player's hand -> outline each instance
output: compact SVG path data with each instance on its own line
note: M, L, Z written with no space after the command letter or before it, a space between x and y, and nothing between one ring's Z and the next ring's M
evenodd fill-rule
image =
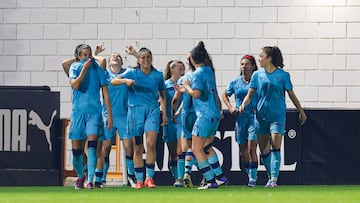
M91 66L92 62L91 60L93 59L90 58L89 57L85 63L84 62L83 69L87 69L86 70Z
M299 115L300 124L303 125L307 120L307 116L304 111L301 111Z
M135 85L135 80L129 79L126 80L126 84L127 86L131 86Z
M100 53L104 51L105 49L105 48L104 44L99 44L101 45L96 45L96 47L94 51L94 54L92 55L96 56Z
M238 110L234 107L232 106L229 110L229 111L232 115L236 115L234 114L238 113Z
M133 46L131 45L129 45L125 47L125 52L131 55L135 55L136 53L136 52Z

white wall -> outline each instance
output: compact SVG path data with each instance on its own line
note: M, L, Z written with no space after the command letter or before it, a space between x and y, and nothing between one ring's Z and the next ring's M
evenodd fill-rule
M239 73L239 61L242 55L250 53L256 55L261 47L267 45L279 45L285 57L285 70L290 71L296 92L304 107L360 108L360 0L0 0L0 85L48 85L53 90L61 92L61 118L69 117L71 109L70 99L71 95L68 81L59 64L62 60L71 56L76 45L84 42L93 46L103 42L107 48L103 56L108 56L111 51L119 51L124 55L124 46L131 43L137 47L147 46L154 53L154 65L162 70L169 59L184 59L185 55L200 40L204 40L215 64L219 90L222 91L229 81ZM134 64L134 60L127 56L128 64Z

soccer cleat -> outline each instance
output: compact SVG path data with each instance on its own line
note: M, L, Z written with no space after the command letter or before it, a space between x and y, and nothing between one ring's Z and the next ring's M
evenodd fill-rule
M201 187L206 185L207 183L205 177L203 176L201 181L199 185Z
M207 183L206 185L196 188L201 190L208 189L215 189L219 187L217 183L216 182L214 183Z
M106 187L106 181L104 179L101 184L102 184L102 187Z
M146 178L144 184L145 187L152 188L156 188L156 185L153 178Z
M136 180L134 175L131 176L130 174L128 177L128 182L132 188L136 188L137 185Z
M181 179L177 179L174 184L175 187L183 187L184 185L183 180Z
M193 186L191 178L191 175L189 173L185 173L183 179L185 189L186 188L192 188Z
M89 189L94 189L94 187L93 183L89 182L86 184L86 188Z
M218 179L215 180L218 185L218 186L225 185L229 183L227 178L225 177L220 177L222 178Z
M144 186L143 182L137 182L135 187L133 188L138 189L144 188Z
M80 189L84 188L84 184L85 178L79 178L76 180L75 189Z
M276 182L275 181L270 179L265 186L267 188L274 188L278 186Z
M249 180L248 184L246 185L249 187L255 187L256 185L256 181Z
M95 188L99 189L103 187L102 183L100 182L95 182L94 188Z

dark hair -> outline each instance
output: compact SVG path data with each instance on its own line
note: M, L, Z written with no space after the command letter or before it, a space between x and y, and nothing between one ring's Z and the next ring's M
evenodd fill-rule
M139 49L138 54L139 56L140 54L140 53L144 52L148 52L152 58L152 53L148 48L144 47L143 47ZM134 68L140 68L140 65L137 61L137 67ZM155 68L152 66L151 64L151 68Z
M202 41L200 41L197 46L193 48L191 52L191 56L196 64L200 64L202 63L207 66L210 66L214 73L215 71L212 60L207 51L205 48L204 42Z
M171 78L172 74L171 76L171 69L172 69L178 64L180 64L184 66L184 63L182 61L178 60L172 60L168 62L164 71L164 80L166 80L170 78Z
M74 52L74 56L77 62L78 60L79 62L79 58L78 57L80 56L83 49L89 49L91 54L92 52L92 50L90 46L86 44L81 44L77 45Z
M254 67L253 72L257 70L258 70L258 69L255 58L251 55L246 55L242 57L241 62L243 59L247 59L252 63L250 64Z
M262 50L266 53L269 58L270 56L272 60L271 61L274 66L282 68L284 67L282 54L279 48L276 46L270 47L272 46L267 46L262 48Z
M190 67L191 71L195 71L196 69L192 62L191 61L190 57L187 58L188 62L188 63Z

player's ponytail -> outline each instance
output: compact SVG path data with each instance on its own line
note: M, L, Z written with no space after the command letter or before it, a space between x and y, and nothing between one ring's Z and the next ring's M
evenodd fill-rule
M271 59L272 64L276 67L283 68L284 66L283 61L283 57L281 52L279 48L276 46L270 47L272 46L265 46L267 47L263 47L263 51L267 54L268 57L271 57L272 61Z

